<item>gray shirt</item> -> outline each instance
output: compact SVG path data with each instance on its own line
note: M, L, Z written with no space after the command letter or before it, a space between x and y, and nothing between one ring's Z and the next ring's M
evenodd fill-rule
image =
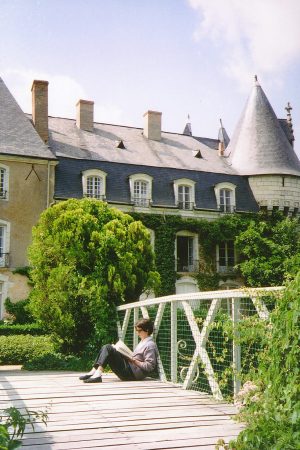
M134 363L129 362L131 368L134 375L137 380L142 380L151 372L155 369L157 362L157 358L158 352L156 344L153 340L152 335L139 342L133 353L133 358L139 361L138 365L132 364Z

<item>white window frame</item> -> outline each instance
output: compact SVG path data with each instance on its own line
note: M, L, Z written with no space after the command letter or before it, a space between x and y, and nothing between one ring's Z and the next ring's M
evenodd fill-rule
M106 198L106 181L107 173L98 169L90 169L82 172L82 182L83 196L96 199L103 200ZM91 177L97 177L101 179L100 184L100 190L99 195L95 196L89 195L87 195L88 182L88 178L90 178Z
M179 205L179 187L181 186L185 186L189 188L190 188L190 198L189 202L184 202L183 204L183 208L179 209L186 210L192 210L195 206L195 186L196 182L192 180L186 178L182 178L180 179L174 180L174 189L175 203L178 207Z
M185 273L185 272L189 273L198 272L198 268L199 254L198 234L185 230L183 230L176 233L175 246L175 268L176 272ZM186 267L187 270L177 270L181 268L179 267L178 266L178 259L177 238L179 237L183 237L192 238L193 240L193 247L192 251L193 251L191 264L189 261L187 266Z
M0 200L8 201L9 199L9 167L0 163ZM1 187L2 182L1 177L2 179L1 172L3 173L3 184ZM2 172L3 170L4 172L4 173Z
M3 241L3 247L1 252L0 250L0 268L2 267L6 267L10 264L7 264L7 259L10 252L10 223L6 221L0 219L0 225L1 229L3 227L4 232Z
M222 190L226 190L230 191L230 205L228 209L226 208L225 207L223 212L227 213L232 212L234 212L236 208L236 187L237 186L232 183L228 182L221 182L223 183L219 183L216 185L214 187L218 210L221 210L221 192Z
M134 174L129 176L129 180L130 192L131 202L136 206L143 207L147 207L151 206L152 202L152 185L153 177L150 176L146 174L140 173L136 174ZM146 191L145 195L136 196L135 193L135 183L137 183L138 182L145 183L146 185Z
M220 265L220 245L221 243L216 245L216 260L217 272L220 273L233 273L234 271L233 267L236 264L237 258L235 246L233 240L228 240L230 241L223 241L222 244L225 244L225 259L226 265ZM229 258L228 251L229 253L228 244L229 242L233 244L233 253L234 261L233 265L229 265L228 262Z

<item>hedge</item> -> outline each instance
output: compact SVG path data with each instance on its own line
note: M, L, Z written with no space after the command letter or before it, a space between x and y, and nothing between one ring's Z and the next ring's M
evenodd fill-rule
M31 323L29 324L16 324L18 325L10 324L0 324L0 336L24 335L26 334L34 336L40 335L44 335L46 333L45 332L40 326L35 323Z
M56 370L79 371L85 371L90 370L93 363L93 359L88 357L82 358L71 355L64 355L60 353L54 352L47 352L47 353L33 357L29 360L24 363L23 369L28 370Z
M44 355L45 353L54 352L55 350L55 346L51 340L50 336L41 336L19 335L13 336L0 336L0 364L22 364L31 359L40 356Z

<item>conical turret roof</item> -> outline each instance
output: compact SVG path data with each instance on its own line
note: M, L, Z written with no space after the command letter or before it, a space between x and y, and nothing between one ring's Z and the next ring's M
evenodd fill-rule
M233 136L226 151L229 164L242 175L275 174L287 174L300 176L300 162L280 124L262 88L256 79L255 84L246 105Z

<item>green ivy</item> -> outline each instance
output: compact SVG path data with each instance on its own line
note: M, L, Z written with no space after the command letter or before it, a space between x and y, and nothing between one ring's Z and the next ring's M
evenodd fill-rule
M147 228L152 229L155 233L155 256L156 268L160 275L161 279L161 285L159 291L155 295L170 295L174 293L177 275L175 269L175 263L174 258L176 233L180 231L184 230L198 234L200 247L200 268L198 273L195 278L196 278L200 291L218 289L219 276L214 267L214 262L215 248L217 243L227 240L232 240L242 231L244 231L247 227L252 215L239 215L235 214L223 216L214 221L210 221L203 219L199 219L183 218L179 216L171 216L137 213L131 213L132 217L136 220L140 220Z
M156 295L170 295L174 293L175 283L178 276L175 271L175 264L174 257L176 232L184 230L198 234L199 244L200 261L199 272L194 276L201 291L218 289L220 277L215 268L215 250L218 243L234 239L240 258L240 262L236 267L235 276L243 278L246 285L253 287L271 285L281 285L287 277L293 278L300 268L299 245L299 221L295 219L285 218L279 211L269 215L263 213L247 214L231 214L225 215L213 221L202 219L183 218L179 216L171 216L137 213L130 213L135 220L140 220L146 227L152 229L155 233L155 248L156 268L161 278L161 286Z

